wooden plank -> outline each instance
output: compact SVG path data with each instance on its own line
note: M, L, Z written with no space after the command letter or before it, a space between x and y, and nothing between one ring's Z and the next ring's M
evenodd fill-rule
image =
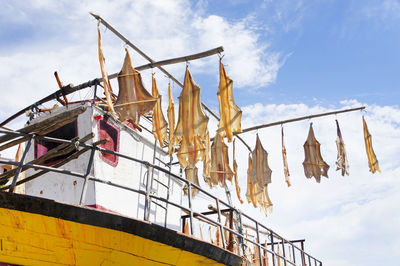
M84 112L87 108L87 106L81 106L71 110L67 110L60 113L42 121L36 123L17 130L17 132L26 133L35 133L46 134L57 128L62 126L72 121L80 114ZM7 134L0 137L0 143L13 139L19 136L15 135Z

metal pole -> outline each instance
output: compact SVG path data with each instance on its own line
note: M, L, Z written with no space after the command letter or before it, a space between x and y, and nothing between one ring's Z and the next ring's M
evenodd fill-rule
M218 230L220 230L221 236L223 247L225 250L226 246L225 240L224 233L222 225L221 214L219 203L219 200L220 199L216 198L216 204L218 219L219 225L217 229Z
M301 242L301 248L302 262L302 266L305 266L306 263L305 262L304 247L304 242Z
M270 230L271 245L272 253L272 258L273 266L275 266L275 257L276 259L274 248L274 241L273 232L274 231Z
M282 243L282 252L284 259L284 265L287 266L286 259L285 248L285 244L283 239L280 240L282 240L281 245Z
M30 147L32 140L34 137L34 135L31 135L27 143L25 150L19 163L11 185L9 189L9 193L12 193L16 184L18 177L22 169L22 167L24 163L25 158Z
M194 232L193 231L193 214L192 205L192 201L191 196L192 198L191 191L191 183L189 182L187 183L188 189L188 202L190 213L190 218L189 216L190 222L190 233L192 236Z
M261 248L259 231L258 222L254 223L256 224L256 229L257 243L257 247L259 250L259 254L260 266L263 266L264 264L262 258L262 252L261 254L262 249Z
M83 205L85 201L86 194L88 183L89 175L93 164L93 160L95 152L95 150L96 149L92 148L89 159L86 172L84 176L84 181L83 188L81 194L80 201L80 205Z
M168 164L169 172L168 177L167 194L167 202L168 200L169 202L170 192L170 186L171 176L170 174L171 170L172 156L171 154L170 156L170 163ZM164 227L168 226L167 225L167 221L168 207L168 202L166 204L165 216Z
M296 261L295 256L296 258L295 251L294 244L291 243L292 250L293 256L293 262L296 263Z
M145 201L144 214L144 220L147 221L149 220L150 206L150 199L151 201L149 194L150 190L149 185L150 187L150 167L152 170L152 168L149 163L147 166L147 170L146 187Z

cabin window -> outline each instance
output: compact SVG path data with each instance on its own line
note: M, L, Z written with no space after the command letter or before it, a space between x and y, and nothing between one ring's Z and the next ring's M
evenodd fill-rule
M59 139L70 140L78 136L77 124L77 120L74 121L63 126L45 135L45 136ZM34 148L35 155L35 159L40 157L47 153L50 150L60 145L60 143L46 140L35 140L35 150ZM76 150L70 151L70 153L54 157L43 162L42 164L48 166L53 165L59 162L73 154Z
M101 148L107 149L112 151L119 152L119 146L120 132L119 128L110 122L103 118L103 119L98 120L98 126L99 140L105 139L109 140L105 143L100 145ZM116 166L118 163L118 156L114 154L103 152L102 151L100 156L103 160L104 161L113 166Z

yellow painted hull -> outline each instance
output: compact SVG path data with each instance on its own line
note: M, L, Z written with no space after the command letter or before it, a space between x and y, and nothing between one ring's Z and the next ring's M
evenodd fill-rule
M56 264L75 265L200 265L222 265L212 259L168 245L132 234L121 231L61 219L38 214L0 207L0 262L21 265L52 265Z

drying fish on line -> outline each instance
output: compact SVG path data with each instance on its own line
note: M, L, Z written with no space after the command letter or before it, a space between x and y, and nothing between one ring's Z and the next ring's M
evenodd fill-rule
M238 199L241 204L243 204L243 200L241 198L240 193L241 191L238 180L238 166L236 161L235 152L235 139L233 142L233 167L234 177L236 192Z
M205 155L205 143L207 135L207 126L209 118L204 113L201 107L200 87L195 83L187 66L184 81L184 85L179 98L179 112L178 121L175 130L175 138L177 143L180 143L180 147L178 151L177 155L181 168L185 168L190 165L191 171L185 171L187 180L196 180L198 186L199 184L197 178L197 171L195 176L188 176L188 174L194 174L195 165L198 161L203 159Z
M305 157L303 164L305 176L308 178L314 177L319 184L322 175L328 178L328 173L329 166L322 158L320 150L320 143L316 140L311 122L310 124L308 136L306 141L303 146L304 147Z
M272 203L269 197L268 192L268 186L271 182L271 176L272 172L268 165L268 153L264 149L257 133L256 144L255 148L249 157L249 164L248 173L247 188L246 197L249 203L252 202L254 207L257 207L259 204L260 209L263 210L266 215L272 211Z
M228 148L224 141L223 137L217 133L211 146L211 168L210 173L212 185L220 184L220 186L224 186L226 183L226 179L232 182L233 173L229 165L229 161Z
M282 152L283 162L284 172L285 180L289 188L291 185L289 178L290 175L287 160L287 156L286 149L284 141L284 135L283 126L281 129L282 147Z
M105 66L105 58L102 49L102 40L100 30L100 20L97 27L98 29L98 54L99 56L100 68L102 76L104 91L104 93L106 97L106 104L108 111L109 111L113 114L115 114L115 111L113 107L112 98L112 89L110 81L109 81L107 72Z
M362 116L363 124L363 128L364 136L366 151L368 159L369 171L373 173L377 172L375 171L381 172L375 153L372 146L372 139L371 135L368 130L368 129L364 116Z
M347 158L347 155L344 142L342 136L338 121L339 120L336 120L337 132L337 138L336 142L337 150L337 157L336 166L337 166L336 170L341 170L341 175L343 176L346 175L344 174L349 175L349 166Z
M232 90L233 86L233 82L228 76L222 63L222 60L220 60L219 68L220 72L220 81L217 96L218 94L219 107L220 119L218 128L218 132L227 137L229 143L233 138L233 132L241 132L241 120L242 112L238 106L235 103Z
M140 117L143 115L150 115L156 103L157 99L153 97L144 87L140 73L133 68L132 61L128 50L126 48L126 53L123 65L118 77L119 90L118 97L115 103L115 111L117 112L120 121L131 120L135 125L139 125Z
M155 138L159 143L160 147L164 147L164 141L167 141L167 123L162 112L161 103L161 96L158 91L156 80L153 73L152 78L152 96L157 100L153 110L152 123L152 131Z

